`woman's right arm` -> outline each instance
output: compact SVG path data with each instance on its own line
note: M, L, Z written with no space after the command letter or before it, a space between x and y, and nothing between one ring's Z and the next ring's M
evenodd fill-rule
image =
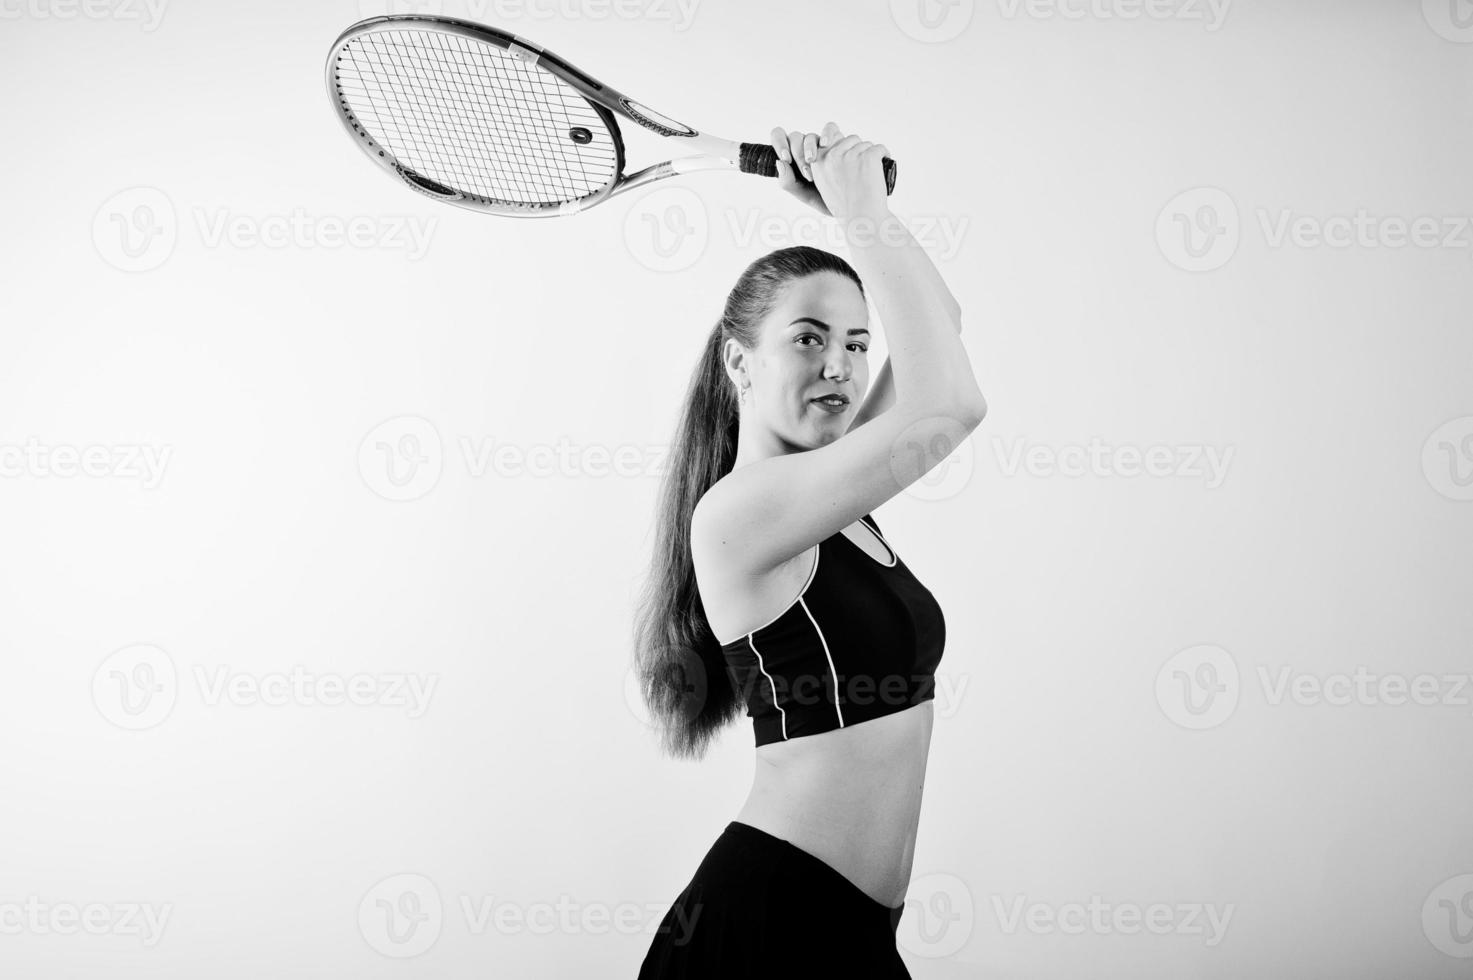
M722 566L756 578L869 514L944 460L981 421L987 408L941 296L927 285L921 264L930 262L918 243L888 210L880 168L883 146L855 149L856 140L846 138L820 150L814 165L816 181L833 216L844 224L855 267L884 322L897 391L894 407L820 448L771 456L730 472L704 494L692 517L692 547L718 560Z
M888 362L895 390L895 404L911 403L929 407L968 409L984 416L987 406L959 334L959 326L933 281L939 278L927 255L900 219L886 208L882 213L865 214L843 223L853 265L878 310L889 350Z

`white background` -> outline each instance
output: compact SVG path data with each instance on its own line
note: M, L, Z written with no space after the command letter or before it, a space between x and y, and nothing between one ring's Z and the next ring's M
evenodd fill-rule
M4 171L0 215L0 974L17 977L633 977L658 919L747 794L754 755L745 721L700 764L664 760L627 685L632 605L648 559L659 465L695 358L739 270L772 247L827 243L800 205L757 177L696 174L561 220L499 220L435 203L387 180L343 134L325 95L321 66L336 34L385 3L0 0ZM1473 951L1470 761L1473 501L1473 182L1473 12L1466 0L1156 4L1116 0L791 3L484 5L447 0L426 8L520 32L661 112L739 140L833 121L888 146L901 165L893 206L929 248L964 310L964 338L991 412L951 463L876 512L887 536L946 610L948 639L902 952L917 978L1465 977ZM370 703L327 705L301 692L269 705L249 691L291 671L371 685ZM1093 900L1125 915L1164 906L1160 935L1074 914ZM626 130L632 169L668 156L668 143ZM408 911L424 913L412 933L386 934L383 900ZM570 455L535 476L513 463L563 444ZM393 685L409 675L434 686L416 708ZM1163 454L1153 474L1114 454L1126 447ZM596 467L622 446L638 461L620 475ZM1420 704L1396 696L1422 674L1436 690ZM342 245L333 228L358 221L367 241ZM129 905L169 916L152 935Z

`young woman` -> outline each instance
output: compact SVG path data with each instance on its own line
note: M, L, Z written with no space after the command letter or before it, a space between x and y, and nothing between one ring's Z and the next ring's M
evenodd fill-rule
M959 310L928 257L888 207L881 167L886 147L843 134L830 122L821 133L772 132L783 188L839 222L853 262L809 246L781 249L750 264L731 291L690 383L662 493L653 572L647 582L636 630L636 658L645 696L671 755L699 759L717 733L746 707L757 742L755 781L743 808L721 833L664 919L643 962L639 978L909 977L894 943L911 869L933 717L933 676L944 646L943 612L883 536L871 512L944 459L985 416L986 406L959 335ZM892 354L871 385L866 285L887 330ZM795 180L795 165L816 187Z

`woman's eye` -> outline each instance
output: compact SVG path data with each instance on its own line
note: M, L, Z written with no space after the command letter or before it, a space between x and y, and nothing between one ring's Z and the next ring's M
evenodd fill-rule
M821 342L821 338L813 334L806 334L796 338L799 341L811 339ZM859 342L855 342L848 345L852 348L856 347L859 348L859 353L866 353L869 349Z

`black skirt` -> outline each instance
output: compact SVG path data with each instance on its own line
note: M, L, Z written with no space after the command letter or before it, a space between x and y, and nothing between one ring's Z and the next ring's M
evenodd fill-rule
M898 952L894 936L905 905L891 908L873 899L830 865L789 842L742 822L729 822L661 922L640 969L638 980L737 980L741 978L872 978L876 980L911 980Z

